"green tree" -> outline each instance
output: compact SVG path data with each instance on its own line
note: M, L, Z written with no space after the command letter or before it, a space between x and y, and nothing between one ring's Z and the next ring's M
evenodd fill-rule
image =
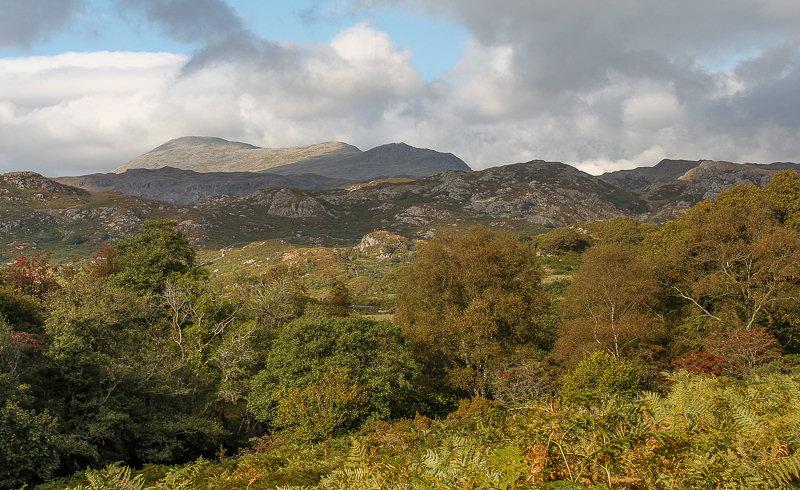
M37 297L26 294L20 290L10 285L0 285L0 314L16 331L41 334L43 330L44 316L43 306Z
M325 372L317 380L303 387L281 387L272 395L277 404L272 420L275 426L290 433L293 438L305 441L319 440L351 428L368 413L370 398L365 388L351 377L347 368L331 367Z
M533 238L533 242L540 251L547 254L556 254L568 252L581 252L587 248L592 244L592 240L590 236L583 232L570 228L559 228Z
M129 237L119 241L113 248L113 265L118 271L113 276L116 283L140 292L161 292L168 279L175 279L195 266L195 254L185 234L177 230L177 223L170 220L163 219L144 221L141 234Z
M56 421L48 413L37 413L31 410L22 409L18 405L9 403L0 408L0 488L5 489L18 488L48 479L59 465L58 446L58 439L55 432Z
M50 340L45 354L49 370L45 396L47 405L59 420L59 431L64 435L61 453L64 466L71 469L122 460L136 462L173 462L182 458L196 456L218 445L224 432L214 418L186 386L196 382L181 371L174 352L163 342L159 324L152 322L164 311L132 290L116 285L110 281L89 276L77 276L65 282L60 293L50 296L47 306L46 337Z
M512 233L476 226L464 232L441 232L430 242L420 243L414 263L405 269L400 280L395 318L414 345L419 357L426 362L428 375L433 379L443 375L448 387L476 396L487 396L493 372L532 356L534 351L551 343L552 332L540 326L536 319L547 307L547 300L540 287L541 270L528 246Z
M320 393L338 397L342 394L342 386L331 386L337 380L367 395L368 401L358 420L381 419L407 414L406 402L410 394L411 382L417 371L417 367L399 329L388 322L381 322L357 316L343 318L329 317L305 317L292 321L280 330L267 357L264 369L252 380L248 408L259 420L277 423L283 427L305 424L309 412L296 412L299 419L293 422L286 417L291 408L291 401L307 400L302 403L306 410L327 406L349 406L353 400L341 402L337 399L327 399L312 403L309 398L315 386L320 389ZM272 419L275 405L282 406L279 420ZM328 415L319 414L327 420ZM348 425L355 422L347 419Z

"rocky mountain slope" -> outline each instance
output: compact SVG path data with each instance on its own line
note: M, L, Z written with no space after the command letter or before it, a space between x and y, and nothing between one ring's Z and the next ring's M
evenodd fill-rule
M165 217L176 220L198 248L217 249L277 238L298 245L353 245L367 234L381 229L409 239L429 237L437 229L460 227L480 223L531 234L582 221L623 215L660 220L690 204L679 199L699 200L737 183L766 184L774 169L708 161L700 163L671 182L653 182L640 191L627 190L558 162L533 161L476 171L448 171L418 180L394 179L328 190L302 190L291 187L264 189L242 196L220 195L194 205L180 205L130 196L114 191L86 191L28 172L0 175L0 243L7 245L21 241L34 242L41 248L54 250L61 257L91 254L102 241L113 241L137 231L144 219Z
M672 182L691 169L699 165L701 161L677 160L664 159L652 167L642 167L605 173L600 176L601 179L618 187L631 191L642 191L651 185L657 182Z
M657 220L669 218L684 211L701 200L714 198L721 192L735 185L744 184L761 186L766 185L774 174L780 170L793 169L800 170L800 165L786 162L766 164L741 164L721 161L703 160L698 161L676 160L663 160L653 167L644 167L607 173L600 176L602 180L637 194L648 202L651 208L649 219Z
M60 177L52 179L60 183L95 191L116 190L126 194L180 204L192 204L222 194L244 195L265 188L290 187L309 190L320 189L327 189L352 185L355 181L310 174L288 175L254 172L197 172L169 167L163 167L156 169L131 169L121 174L112 173L104 174L100 173L74 177Z
M92 190L117 190L126 194L178 203L195 203L215 195L227 194L242 195L262 188L291 187L302 189L329 189L358 183L390 178L421 178L449 170L470 171L469 167L460 159L452 154L417 148L401 143L383 145L364 152L353 146L342 143L324 143L310 146L278 149L260 148L248 144L227 141L219 138L185 137L173 140L115 169L111 173L57 178L59 182Z
M57 249L62 254L89 254L103 240L112 241L136 231L144 219L166 217L175 219L198 247L221 247L274 238L289 239L301 243L350 243L373 231L386 230L409 238L426 236L436 228L467 226L474 223L492 224L531 233L582 220L634 214L646 210L646 204L628 191L621 190L570 166L559 163L536 161L488 169L480 172L450 171L414 181L401 179L333 190L303 190L292 188L263 189L244 196L218 196L192 206L173 204L125 195L114 191L93 192L67 186L29 172L22 179L10 173L0 177L0 242L31 241L43 248Z

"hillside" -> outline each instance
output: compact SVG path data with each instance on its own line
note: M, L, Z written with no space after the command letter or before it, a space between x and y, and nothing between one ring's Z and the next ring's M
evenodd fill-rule
M216 196L194 205L177 205L108 191L94 192L68 186L32 173L4 174L0 183L0 238L6 244L17 241L34 242L41 248L53 250L58 257L87 256L103 241L112 242L137 231L145 219L166 217L176 220L198 248L220 248L271 239L284 239L296 245L352 245L368 233L381 229L410 239L430 236L434 229L461 228L480 223L532 234L582 221L630 215L651 221L662 220L684 212L691 204L738 183L766 184L774 172L766 168L706 161L671 182L655 182L639 192L627 191L563 163L533 161L472 172L450 171L417 180L394 179L340 189L306 190L286 187L263 189L242 196L230 195Z
M648 202L651 208L648 220L663 220L682 213L691 206L705 199L713 199L721 192L735 185L744 184L756 185L760 187L766 185L774 174L785 169L800 169L798 164L783 162L767 164L741 164L721 161L703 160L698 161L678 160L663 160L654 166L611 172L602 175L598 178L637 194Z
M192 204L222 194L244 195L263 188L290 187L310 190L343 187L354 183L350 180L334 178L311 174L283 175L255 172L198 172L170 167L164 167L156 169L135 168L127 170L123 173L94 174L72 177L60 177L53 179L60 183L95 191L117 190L125 194L180 204Z
M309 191L287 188L265 189L243 196L218 196L192 206L175 205L109 191L93 192L70 187L31 173L21 181L5 175L1 187L8 197L0 205L4 217L0 222L0 239L6 243L16 240L36 242L42 248L53 249L66 256L89 253L104 240L114 241L135 231L144 219L167 217L177 220L196 246L217 248L275 238L291 240L298 243L324 244L353 243L369 232L382 229L410 238L428 235L431 230L446 227L461 227L476 223L486 223L530 233L579 221L640 213L647 210L646 203L635 196L565 164L535 161L474 172L452 171L413 181L376 182L372 185L340 189ZM45 200L38 199L26 187L53 185Z

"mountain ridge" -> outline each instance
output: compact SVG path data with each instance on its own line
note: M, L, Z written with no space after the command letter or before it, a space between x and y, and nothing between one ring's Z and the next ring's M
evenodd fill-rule
M472 170L463 161L451 153L443 153L433 150L413 147L404 143L390 143L373 148L364 152L352 145L341 142L327 142L310 145L281 148L262 148L246 143L230 141L216 137L187 136L171 140L113 169L111 173L121 174L128 170L138 168L154 169L169 167L201 173L212 172L264 172L285 174L302 174L311 173L330 177L364 181L395 177L423 177L447 170Z

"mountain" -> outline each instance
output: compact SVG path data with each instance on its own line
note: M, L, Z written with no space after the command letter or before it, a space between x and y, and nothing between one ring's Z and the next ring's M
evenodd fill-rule
M316 174L332 178L356 180L361 182L392 177L425 177L448 170L471 170L462 160L452 154L417 148L401 143L388 144L363 152L354 146L338 142L330 142L307 146L275 149L258 147L244 143L232 142L220 138L202 137L184 137L172 140L114 169L112 173L120 173L137 168L154 169L168 167L199 172L256 172L267 171L283 175Z
M692 203L739 183L766 184L775 172L771 167L704 161L675 178L675 172L658 169L668 181L654 182L640 191L627 190L559 162L533 161L475 171L448 171L416 180L397 178L334 189L308 190L287 187L263 189L242 196L230 195L215 196L193 205L181 205L126 195L116 191L89 191L66 185L27 171L0 175L0 243L35 242L40 248L53 250L58 258L90 255L103 240L111 242L138 231L144 219L173 218L199 249L218 249L277 238L295 244L352 246L366 234L380 229L409 239L430 237L434 230L465 227L479 223L530 234L587 220L605 219L616 216L631 216L657 221L679 214ZM180 172L168 168L163 172Z
M623 170L605 173L600 176L601 179L611 184L630 191L642 191L653 183L660 182L670 182L674 181L691 169L699 165L701 161L676 160L664 159L654 166L650 167L640 167L633 169Z
M418 180L394 179L341 189L303 190L292 188L263 189L244 196L224 195L211 198L194 205L180 205L125 195L116 191L89 191L73 187L28 172L22 179L10 173L0 177L0 242L27 241L57 252L57 256L88 255L103 241L114 241L137 231L144 218L173 218L199 248L217 248L276 238L302 243L349 244L371 231L386 230L408 238L428 236L432 230L481 223L510 228L525 233L536 233L548 228L585 220L637 214L647 210L646 203L630 192L620 189L565 164L550 162L534 161L479 171L449 171Z
M367 151L346 156L340 155L324 155L300 162L284 165L271 169L275 173L287 175L292 174L312 173L330 177L345 178L360 181L365 181L397 177L416 178L425 177L449 170L469 171L470 169L462 160L450 153L443 153L428 149L415 148L403 143L393 143L380 146Z
M189 136L174 139L114 169L111 173L121 173L127 170L137 168L155 169L169 166L180 169L198 172L232 172L236 171L255 172L266 170L274 167L303 161L320 156L345 156L361 152L355 147L341 142L329 142L312 145L286 148L262 148L244 143L227 141L221 138Z
M197 172L169 167L155 169L130 169L122 173L95 174L73 177L60 177L52 179L60 183L95 191L116 190L126 194L180 204L189 204L198 202L213 196L224 194L243 195L251 193L259 189L274 187L293 187L301 189L327 189L351 185L355 181L309 174L291 175L280 175L269 173L247 172Z
M745 184L765 186L776 172L787 169L800 170L800 165L787 162L779 162L768 164L741 164L723 161L703 160L696 161L680 160L663 160L654 166L611 172L598 176L604 181L637 194L648 202L651 208L648 218L656 221L670 218L685 211L689 207L705 199L711 199L734 185Z

